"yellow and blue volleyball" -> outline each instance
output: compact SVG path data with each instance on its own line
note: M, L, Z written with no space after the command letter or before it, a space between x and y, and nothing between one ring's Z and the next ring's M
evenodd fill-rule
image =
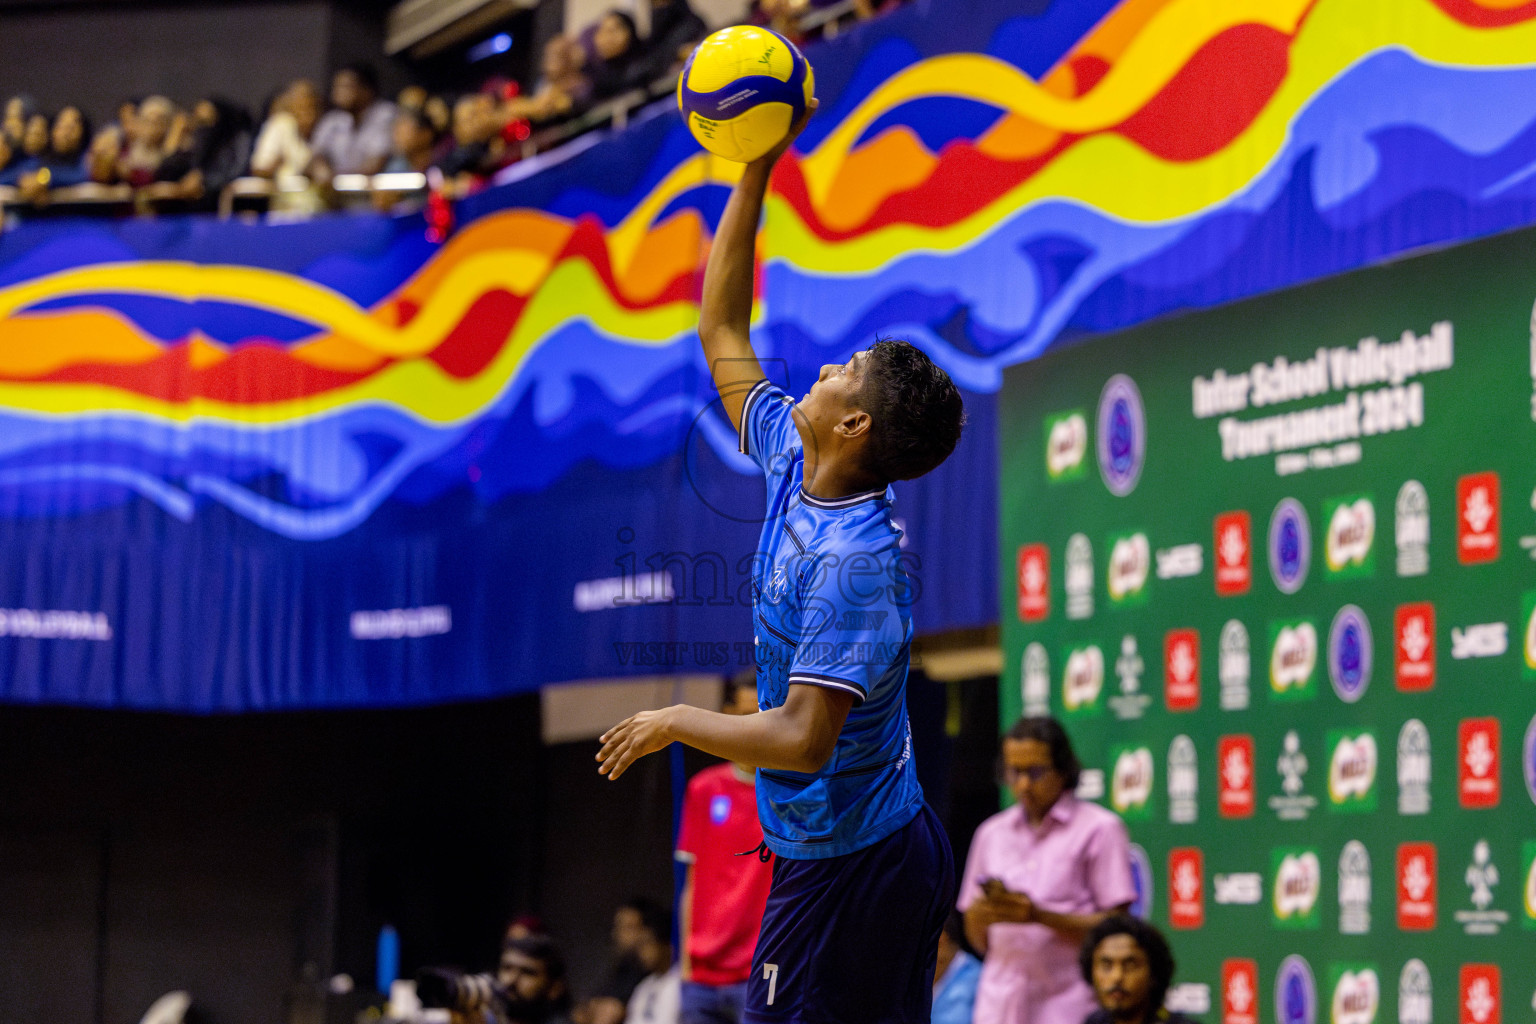
M706 150L725 159L746 163L761 157L781 141L814 95L813 71L801 52L784 37L768 29L752 26L733 26L710 34L691 54L678 80L678 103L693 135Z

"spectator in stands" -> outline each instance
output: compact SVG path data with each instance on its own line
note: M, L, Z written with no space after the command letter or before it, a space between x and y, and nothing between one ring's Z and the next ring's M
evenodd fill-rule
M936 964L931 1019L933 1024L971 1024L976 993L982 968L981 961L971 952L965 939L963 919L958 912L952 912L941 933Z
M643 84L646 80L646 67L641 57L635 23L632 17L624 11L613 9L605 13L596 24L592 37L593 60L589 64L588 71L596 100L607 99Z
M659 906L651 905L642 916L641 936L636 951L637 957L648 973L636 986L626 1005L624 1024L679 1024L681 968L673 962L671 939L672 915Z
M118 125L111 125L101 131L93 138L85 159L87 173L91 182L102 186L116 184L119 163L122 155L121 130Z
M646 77L653 80L681 67L690 54L694 46L708 34L707 26L685 0L650 0L650 30L645 49Z
M965 915L965 936L985 958L974 1010L974 1024L1001 1024L1027 1019L1035 1024L1080 1024L1094 1006L1093 992L1074 968L1083 935L1108 916L1126 911L1135 897L1126 827L1112 811L1074 797L1081 769L1064 729L1053 717L1021 718L1003 737L1000 781L1011 789L1017 804L987 819L976 831L961 883L958 907Z
M683 804L676 859L687 866L679 908L682 924L682 956L681 1017L683 1024L741 1024L748 977L772 877L771 861L739 854L759 847L764 839L756 810L755 768L728 762L705 769L689 780ZM746 715L758 712L754 675L750 670L725 684L721 709L726 714Z
M9 143L13 151L19 150L27 120L36 110L36 104L30 97L19 94L7 99L0 122L0 132Z
M398 109L422 109L429 97L429 93L425 87L418 85L409 85L399 90L395 102Z
M358 63L339 70L333 77L331 93L332 110L324 115L315 127L311 145L314 153L310 175L326 182L336 174L374 174L382 170L391 153L394 104L380 97L376 74L370 66Z
M216 204L219 193L244 171L251 155L252 131L250 116L244 109L226 99L208 98L200 101L193 107L190 130L178 150L164 158L156 172L156 184L150 187L147 198L161 200L178 200L200 209L212 209Z
M423 109L419 107L400 107L396 115L392 131L392 155L383 170L394 173L413 172L424 173L433 165L438 139L437 131Z
M153 182L163 160L178 144L181 132L177 128L177 114L175 106L168 98L156 95L147 97L125 125L127 148L119 162L117 174L121 180L135 187L145 186Z
M259 177L285 179L303 175L313 159L310 141L320 116L320 96L315 83L301 79L291 83L279 96L270 115L257 136L250 162L250 172Z
M546 42L541 55L541 77L533 96L517 97L502 103L501 116L506 123L521 118L536 123L548 123L578 115L591 103L592 85L584 72L585 52L578 42L565 36L556 36Z
M453 183L452 191L458 195L464 195L478 187L501 166L506 148L501 135L502 124L495 97L482 92L463 96L454 104L452 130L455 147L440 164L443 174Z
M1167 942L1160 932L1148 922L1126 915L1115 915L1103 920L1089 932L1081 948L1079 964L1082 976L1093 988L1099 1008L1085 1019L1084 1024L1197 1024L1191 1018L1166 1010L1163 1005L1175 971L1175 962Z
M56 115L50 128L48 149L37 168L19 175L17 185L23 199L34 204L46 203L50 190L73 187L89 180L85 155L85 142L90 128L78 107L67 106Z
M628 1002L641 981L652 973L641 954L641 947L646 943L648 935L662 929L657 923L669 917L666 910L647 898L635 897L620 906L615 912L611 936L615 960L607 978L598 995L586 1001L580 1009L577 1018L584 1024L619 1024L625 1019Z
M23 127L20 145L13 150L13 159L5 173L4 184L21 185L34 178L43 169L48 153L50 131L48 118L40 113L33 113L27 117Z
M0 131L0 187L14 187L17 183L19 175L12 170L16 159L16 149L7 133Z
M808 8L807 0L754 0L748 17L748 23L771 29L798 45L805 41L805 37L800 28L799 19Z
M557 945L545 935L529 935L505 940L498 967L497 981L502 992L501 1009L506 1021L516 1024L568 1024L570 997L566 981L566 963Z

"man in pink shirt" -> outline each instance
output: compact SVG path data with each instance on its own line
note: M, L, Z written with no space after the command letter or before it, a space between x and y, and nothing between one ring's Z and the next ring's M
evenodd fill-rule
M1078 966L1079 947L1086 933L1109 915L1126 912L1135 897L1126 827L1113 812L1073 796L1081 769L1063 728L1053 717L1022 718L1004 737L1001 761L1003 778L1017 804L987 819L975 833L961 885L958 906L965 915L966 937L985 957L972 1024L1079 1024L1098 1007L1092 989L1083 979Z

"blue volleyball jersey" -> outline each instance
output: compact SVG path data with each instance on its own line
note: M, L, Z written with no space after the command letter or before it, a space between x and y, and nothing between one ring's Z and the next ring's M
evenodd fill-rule
M757 799L766 843L779 857L817 859L848 854L879 841L913 820L924 803L915 772L905 698L912 634L910 584L899 559L900 532L891 520L888 488L826 501L803 491L803 446L793 420L793 399L764 379L749 391L741 418L740 448L763 469L767 483L767 511L753 568L754 629L759 709L782 706L792 683L823 686L851 693L855 699L829 761L815 774L758 769Z

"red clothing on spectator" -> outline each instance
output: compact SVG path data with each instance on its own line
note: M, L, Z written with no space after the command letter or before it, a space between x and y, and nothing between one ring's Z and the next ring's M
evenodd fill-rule
M689 782L684 800L676 859L692 865L693 892L689 930L683 941L691 964L691 981L706 985L730 985L747 980L771 881L771 863L762 862L754 851L764 840L757 812L755 786L738 778L729 762L701 771Z

